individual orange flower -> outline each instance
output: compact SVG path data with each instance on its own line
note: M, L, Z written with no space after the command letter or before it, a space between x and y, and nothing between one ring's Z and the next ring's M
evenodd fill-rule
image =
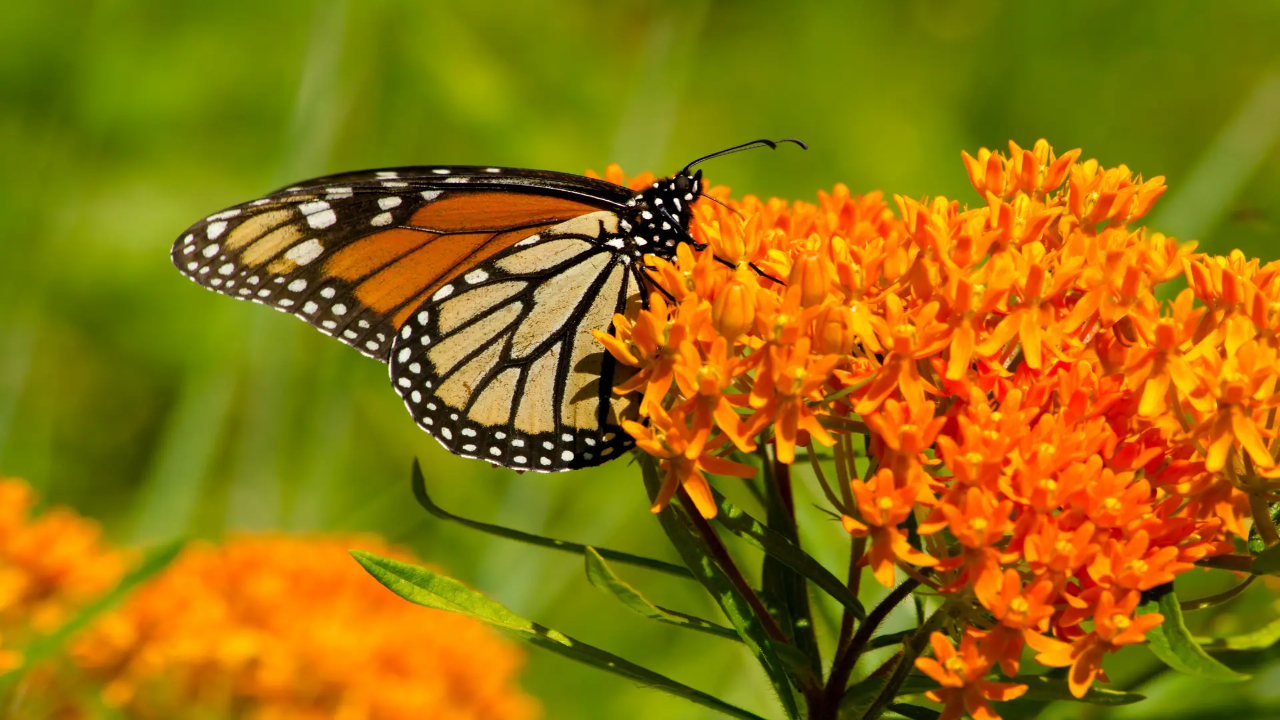
M1036 661L1051 667L1070 667L1069 689L1076 698L1082 697L1102 671L1102 661L1106 654L1115 652L1124 646L1145 641L1146 633L1163 622L1163 615L1155 612L1133 617L1140 598L1140 592L1123 592L1118 599L1109 591L1101 591L1094 614L1094 629L1070 644L1029 630L1025 636L1027 644L1037 651Z
M1276 463L1267 447L1254 414L1256 410L1275 406L1280 400L1275 392L1277 377L1277 353L1275 349L1250 340L1225 357L1216 352L1205 352L1203 365L1198 371L1207 392L1202 399L1192 398L1192 404L1208 413L1194 432L1194 437L1203 437L1208 445L1204 468L1212 472L1221 470L1237 444L1243 448L1256 466L1266 469L1274 467Z
M1168 546L1151 551L1150 538L1146 531L1138 530L1127 542L1111 539L1106 550L1098 554L1089 567L1089 575L1101 585L1126 590L1144 591L1166 583L1172 583L1176 575L1192 568L1192 563L1178 562L1179 552L1178 547Z
M839 358L835 356L811 356L810 351L810 338L802 337L793 347L777 346L770 347L757 372L750 398L750 405L754 412L752 423L756 431L769 423L773 426L778 458L785 463L793 462L798 433L803 430L823 445L830 446L835 443L817 418L817 409L808 402L825 383Z
M689 457L689 449L694 441L694 434L685 423L683 416L670 416L658 405L651 409L651 423L647 426L631 421L624 421L623 428L636 439L637 446L654 457L661 459L660 467L665 471L661 487L651 508L654 513L660 512L674 495L678 487L683 486L703 518L714 518L718 511L704 472L746 478L753 477L756 471L753 467L705 454Z
M877 580L886 587L892 587L895 577L895 565L898 560L921 566L930 567L938 564L938 560L912 547L905 533L899 526L913 510L918 489L910 486L895 487L892 474L888 469L878 472L871 484L858 480L851 481L851 485L861 520L846 515L842 517L842 525L853 537L868 537L872 540L867 556L868 562Z
M1040 579L1026 585L1017 571L1013 569L1006 569L998 592L991 594L982 602L1000 624L986 635L985 642L997 659L1006 675L1015 676L1019 668L1025 632L1031 630L1042 631L1055 612L1052 600L1056 592L1051 581L1047 579Z
M929 638L935 658L922 657L915 660L916 667L941 685L941 689L926 692L926 697L945 706L938 720L957 720L966 713L976 720L1000 720L989 704L991 700L1006 701L1018 698L1027 691L1026 685L986 680L995 660L985 653L976 634L967 631L962 638L958 652L948 637L939 632L933 632Z

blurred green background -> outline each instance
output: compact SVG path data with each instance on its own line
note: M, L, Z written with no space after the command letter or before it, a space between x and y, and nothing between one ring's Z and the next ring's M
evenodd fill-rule
M708 176L743 193L806 199L840 180L853 190L954 197L975 204L958 152L1046 138L1057 148L1166 178L1171 188L1150 220L1153 227L1222 253L1234 246L1270 261L1280 234L1280 2L1038 3L912 0L898 3L622 2L243 0L208 3L46 0L5 3L0 37L0 474L28 477L50 503L66 503L102 521L113 540L140 545L184 534L215 537L230 530L373 531L397 541L524 615L772 717L777 713L748 654L726 642L654 626L589 587L575 558L504 543L432 520L413 503L407 482L410 458L420 457L439 503L461 514L579 541L669 557L634 469L622 462L572 474L523 476L450 456L415 426L386 382L386 369L281 314L204 292L169 265L168 246L187 224L300 178L344 170L407 164L491 164L579 172L618 160L627 170L669 173L695 156L756 137L799 136L812 150L746 153L708 165ZM534 650L524 682L554 718L706 717L700 708ZM1250 684L1212 688L1165 676L1141 685L1153 701L1094 718L1280 717L1280 666L1262 664ZM1200 625L1205 633L1248 628L1275 618L1271 591L1261 587ZM659 602L710 616L713 610L690 584L623 569ZM806 542L833 569L844 564L840 531L815 511L807 516ZM1151 674L1150 656L1137 649L1108 665L1120 684L1142 683ZM1220 590L1226 581L1197 575L1184 584L1190 596ZM1082 717L1076 705L1040 717Z

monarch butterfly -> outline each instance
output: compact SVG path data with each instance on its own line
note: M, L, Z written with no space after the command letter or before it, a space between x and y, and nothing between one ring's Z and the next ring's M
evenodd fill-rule
M215 292L277 308L389 365L392 384L417 423L451 452L519 470L558 471L597 465L616 457L634 445L619 423L636 417L635 397L619 397L611 391L630 374L593 337L592 330L611 331L615 312L634 317L657 285L647 274L643 256L673 257L679 243L697 244L689 233L693 202L703 196L700 163L725 154L799 140L753 141L699 158L677 173L639 192L601 180L550 171L470 166L408 167L337 174L310 180L207 216L182 234L171 249L172 261L185 276Z

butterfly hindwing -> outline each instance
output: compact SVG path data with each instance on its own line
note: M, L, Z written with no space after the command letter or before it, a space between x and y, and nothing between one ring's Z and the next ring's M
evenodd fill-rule
M596 465L616 457L634 444L618 423L636 417L635 397L618 397L611 390L631 368L619 366L592 335L592 330L611 331L613 313L635 312L641 302L642 282L631 259L606 244L617 232L618 216L605 210L575 218L517 242L440 287L415 308L396 335L390 358L392 383L417 422L452 452L518 469L557 471Z
M423 167L341 174L313 180L211 215L187 230L172 247L173 262L184 274L212 291L264 304L294 315L369 356L386 361L391 339L412 312L438 289L476 265L529 236L579 216L615 207L627 199L629 191L608 183L560 173L479 167Z

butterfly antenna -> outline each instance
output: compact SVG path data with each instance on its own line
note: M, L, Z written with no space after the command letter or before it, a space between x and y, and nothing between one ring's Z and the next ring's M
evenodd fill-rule
M723 207L735 214L741 219L745 220L744 216L737 210L731 207L722 201L708 194L700 192L699 197L706 198Z
M747 150L762 147L767 147L775 150L780 143L793 143L807 150L807 145L798 139L786 138L775 141L764 139L756 140L729 148L698 158L687 165L681 172L685 174L694 166L711 159Z

